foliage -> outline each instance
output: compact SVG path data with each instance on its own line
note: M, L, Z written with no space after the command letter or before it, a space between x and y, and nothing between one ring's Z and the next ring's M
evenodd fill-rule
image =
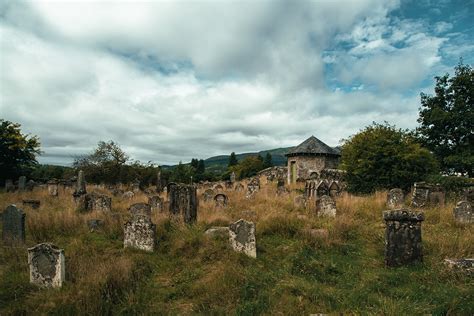
M259 155L255 156L248 156L243 159L236 165L230 168L229 169L229 173L234 172L239 179L242 179L247 177L251 177L257 174L257 172L264 169L264 165L263 158Z
M422 125L416 130L423 144L434 153L444 171L450 173L456 172L466 174L473 178L474 174L474 133L473 129L474 119L474 70L468 65L464 65L461 61L455 68L455 75L451 79L448 74L440 77L436 77L435 95L433 96L421 93L421 105L418 122Z
M379 189L388 189L398 187L407 190L414 182L424 180L428 175L437 171L436 160L430 152L418 144L410 133L396 128L387 123L383 124L374 123L357 134L350 137L342 147L341 167L347 172L346 179L349 191L360 193L369 193Z
M432 175L428 177L427 182L435 184L440 184L446 192L450 193L454 193L458 194L462 192L465 188L470 186L474 186L474 179L470 178L451 176L436 175Z
M228 167L230 167L234 166L238 164L238 162L235 152L232 152L229 157L229 160Z
M19 176L28 174L37 163L36 156L40 154L40 144L39 137L21 133L20 124L11 122L0 118L0 183L7 179L14 179L19 177Z
M269 152L267 152L264 159L263 166L264 169L271 167L273 167L272 156Z
M51 179L64 179L71 178L74 174L74 170L70 167L53 165L49 165L37 164L30 174L30 178L36 181L43 181Z

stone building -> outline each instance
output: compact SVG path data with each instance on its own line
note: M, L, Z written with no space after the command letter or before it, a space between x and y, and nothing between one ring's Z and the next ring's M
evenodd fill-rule
M312 136L291 150L286 155L288 160L287 163L288 170L287 175L288 183L294 183L298 181L303 181L311 179L320 179L323 171L331 169L335 170L338 166L340 155L340 151L327 145L320 140L313 136Z

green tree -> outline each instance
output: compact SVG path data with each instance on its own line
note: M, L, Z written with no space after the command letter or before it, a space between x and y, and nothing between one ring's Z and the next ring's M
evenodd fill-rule
M228 166L230 167L234 166L238 164L238 162L235 152L233 152L230 154Z
M454 77L450 78L448 74L440 77L435 77L436 83L434 96L421 93L421 105L418 122L422 125L417 129L417 134L420 138L423 145L434 153L440 164L443 171L450 173L462 173L474 177L474 70L468 65L464 65L461 60L456 67Z
M263 159L259 156L248 156L243 159L236 165L230 168L230 172L234 171L239 179L243 179L244 178L253 176L257 174L257 172L263 169Z
M266 168L273 167L272 156L269 152L267 152L264 159L263 166L264 170Z
M437 163L432 153L420 145L412 135L406 131L395 128L387 123L383 124L374 123L360 132L350 137L342 147L341 168L347 171L346 178L349 191L359 193L369 193L379 189L388 189L397 187L408 190L413 182L423 180L429 175L437 172Z
M205 173L205 163L203 159L200 159L198 163L196 173L199 175L201 175Z
M26 134L22 134L20 127L22 125L5 120L0 119L0 181L2 182L6 179L14 179L21 175L29 174L33 168L37 163L36 156L40 154L40 144L39 137Z
M191 179L191 177L193 177L195 173L192 166L183 164L180 160L178 165L173 168L170 176L170 180L171 182L182 183L190 183Z

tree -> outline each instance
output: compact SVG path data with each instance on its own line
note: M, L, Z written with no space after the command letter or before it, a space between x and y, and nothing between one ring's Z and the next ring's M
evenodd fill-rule
M197 166L196 173L199 175L203 175L205 172L205 163L203 159L200 159Z
M272 156L269 152L267 152L264 159L263 166L264 170L266 168L273 167Z
M437 163L432 153L417 143L415 137L407 131L395 128L387 123L383 124L374 123L357 134L350 137L342 147L341 168L347 171L346 178L349 191L359 193L370 193L380 189L389 189L399 187L407 191L414 182L423 180L429 175L437 172Z
M39 137L26 134L22 134L20 127L22 125L5 120L0 119L0 181L7 179L17 178L18 176L28 174L37 163L36 156L40 154L40 144Z
M228 166L230 167L234 166L238 164L238 160L237 160L235 152L233 152L230 154Z
M230 172L234 171L236 174L238 178L242 179L244 178L253 176L257 174L257 172L263 169L263 160L261 156L248 156L243 159L236 165L230 168Z
M421 106L418 121L421 125L417 130L417 133L423 145L434 153L440 164L443 171L450 173L462 173L474 177L474 171L474 70L468 65L464 65L461 60L455 68L455 75L451 79L448 74L440 77L435 77L436 83L434 96L421 93Z

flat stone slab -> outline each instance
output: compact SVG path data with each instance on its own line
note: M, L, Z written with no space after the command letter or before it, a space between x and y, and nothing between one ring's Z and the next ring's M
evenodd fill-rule
M205 235L207 235L211 237L224 236L228 236L229 234L229 227L211 227L205 231Z
M474 275L474 258L465 258L461 259L444 259L444 264L448 266L451 269L458 269L466 272L470 275Z

